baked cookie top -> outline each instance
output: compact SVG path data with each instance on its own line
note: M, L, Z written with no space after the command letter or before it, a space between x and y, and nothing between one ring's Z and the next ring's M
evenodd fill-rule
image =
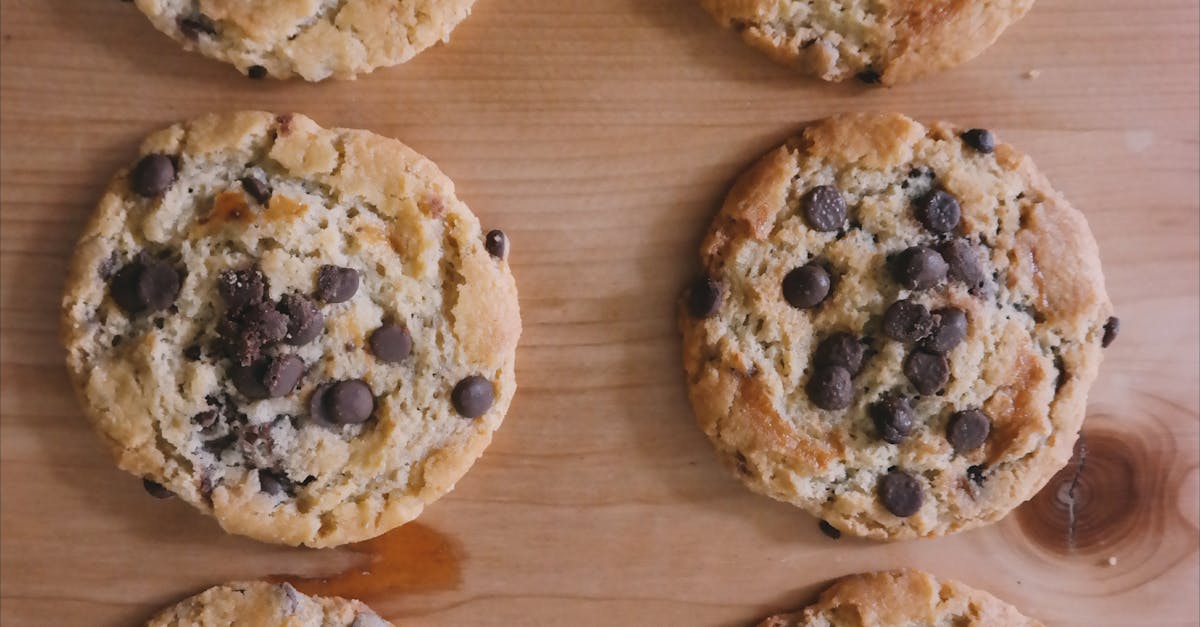
M990 594L950 580L941 580L921 571L906 569L901 570L851 575L839 580L823 592L818 602L797 613L773 616L760 623L760 627L1039 627L1041 623L1024 616L1018 610Z
M448 41L451 31L468 15L475 0L134 0L138 7L157 28L190 50L233 64L243 73L255 78L270 76L282 79L299 76L308 81L319 81L327 78L350 79L378 68L403 63L440 41Z
M287 583L242 582L216 586L183 601L163 611L148 622L146 627L391 627L392 624L382 619L361 602L334 597L311 597L301 593Z
M854 76L868 83L897 84L966 62L991 45L1008 26L1021 18L1034 5L1032 0L700 0L723 26L740 31L745 40L777 61L824 80L838 82Z
M817 122L757 163L737 181L703 243L700 257L706 274L686 292L679 316L690 396L697 418L724 460L751 489L804 508L842 531L883 540L941 535L995 521L1039 490L1068 461L1085 413L1086 396L1101 361L1101 346L1116 334L1095 242L1083 216L1055 191L1028 158L980 128L964 131L943 123L926 127L901 115L846 115Z
M125 470L145 478L152 493L174 494L217 518L227 531L271 542L324 547L371 538L416 517L426 504L447 493L488 445L514 394L514 357L521 328L515 284L506 260L507 240L500 230L484 234L476 218L455 195L454 185L432 162L395 140L356 130L322 128L305 116L246 112L205 117L157 132L142 144L140 160L114 178L75 250L63 304L62 330L70 373L86 414Z

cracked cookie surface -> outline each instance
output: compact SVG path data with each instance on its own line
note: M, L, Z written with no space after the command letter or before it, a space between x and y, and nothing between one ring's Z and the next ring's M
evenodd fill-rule
M403 63L436 43L447 41L453 28L469 15L474 0L134 0L137 6L157 28L190 50L233 64L243 73L259 79L268 75L280 79L298 76L311 82L329 78L350 79L378 68Z
M897 84L966 62L991 45L1007 27L1021 18L1033 5L1034 0L701 0L702 5L725 27L738 30L746 42L768 54L772 59L824 80L836 82L855 77L867 83Z
M482 452L503 420L514 392L514 352L521 331L516 288L503 251L488 251L499 230L485 236L474 214L455 196L454 185L434 164L398 141L358 130L324 129L305 116L249 112L208 116L159 131L144 141L137 164L115 176L75 249L63 304L62 330L69 370L87 416L124 469L145 479L152 495L176 495L216 518L227 531L271 542L321 547L368 539L413 519L431 502L448 492Z
M941 580L921 571L905 569L901 570L851 575L840 579L824 591L817 602L797 613L773 616L760 623L760 627L1041 627L1041 623L1022 615L1017 609L990 594L951 580Z
M819 121L751 167L734 186L703 242L700 259L705 273L686 293L679 314L690 399L699 422L725 464L753 490L800 507L841 531L883 540L947 534L995 521L1038 491L1069 459L1084 417L1087 393L1096 376L1108 328L1116 328L1100 267L1098 248L1085 221L1022 154L981 129L964 131L943 123L926 127L901 115L848 115Z
M333 597L317 597L305 595L286 583L276 584L261 582L237 582L214 587L187 599L163 611L148 622L148 627L391 627L391 623L384 620L359 601Z

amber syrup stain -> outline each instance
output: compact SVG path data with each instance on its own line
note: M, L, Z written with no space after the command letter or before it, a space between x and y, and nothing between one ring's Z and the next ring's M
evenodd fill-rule
M455 541L431 528L414 522L405 525L374 539L345 547L366 557L354 566L340 573L325 577L308 578L284 575L271 576L268 580L275 583L288 582L305 594L320 596L334 596L364 600L376 599L399 594L436 592L457 589L461 582L461 563L464 553Z

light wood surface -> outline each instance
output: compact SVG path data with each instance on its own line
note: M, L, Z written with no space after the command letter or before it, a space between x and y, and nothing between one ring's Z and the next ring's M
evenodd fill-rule
M0 337L1 623L8 625L137 625L160 607L217 582L281 574L340 577L308 588L359 595L400 625L748 625L765 614L805 604L830 578L857 571L912 565L989 590L1052 625L1181 625L1198 623L1200 306L1199 11L1194 0L1044 0L981 59L931 79L889 90L829 85L790 75L717 28L692 0L482 0L448 45L354 82L311 84L248 81L221 64L182 52L129 5L115 0L2 0ZM66 258L101 189L149 131L212 110L244 108L305 112L323 124L365 128L401 139L440 164L484 223L509 232L526 327L519 354L519 394L493 446L450 496L429 509L419 523L358 550L290 550L232 537L182 503L153 501L135 479L116 470L87 427L69 390L55 328ZM686 406L672 302L695 268L697 241L736 174L808 120L845 110L902 111L920 119L986 126L1029 153L1092 222L1123 329L1092 395L1082 466L1074 464L1031 505L990 528L934 541L882 544L821 536L815 520L790 507L748 493L718 465Z

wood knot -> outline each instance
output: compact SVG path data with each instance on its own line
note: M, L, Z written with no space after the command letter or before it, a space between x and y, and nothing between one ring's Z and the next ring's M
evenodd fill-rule
M1038 545L1053 552L1066 555L1095 553L1112 549L1136 532L1140 524L1147 522L1141 514L1152 509L1141 487L1145 485L1144 474L1152 460L1139 439L1104 430L1084 430L1077 443L1071 461L1032 499L1017 510L1017 518L1023 532Z

